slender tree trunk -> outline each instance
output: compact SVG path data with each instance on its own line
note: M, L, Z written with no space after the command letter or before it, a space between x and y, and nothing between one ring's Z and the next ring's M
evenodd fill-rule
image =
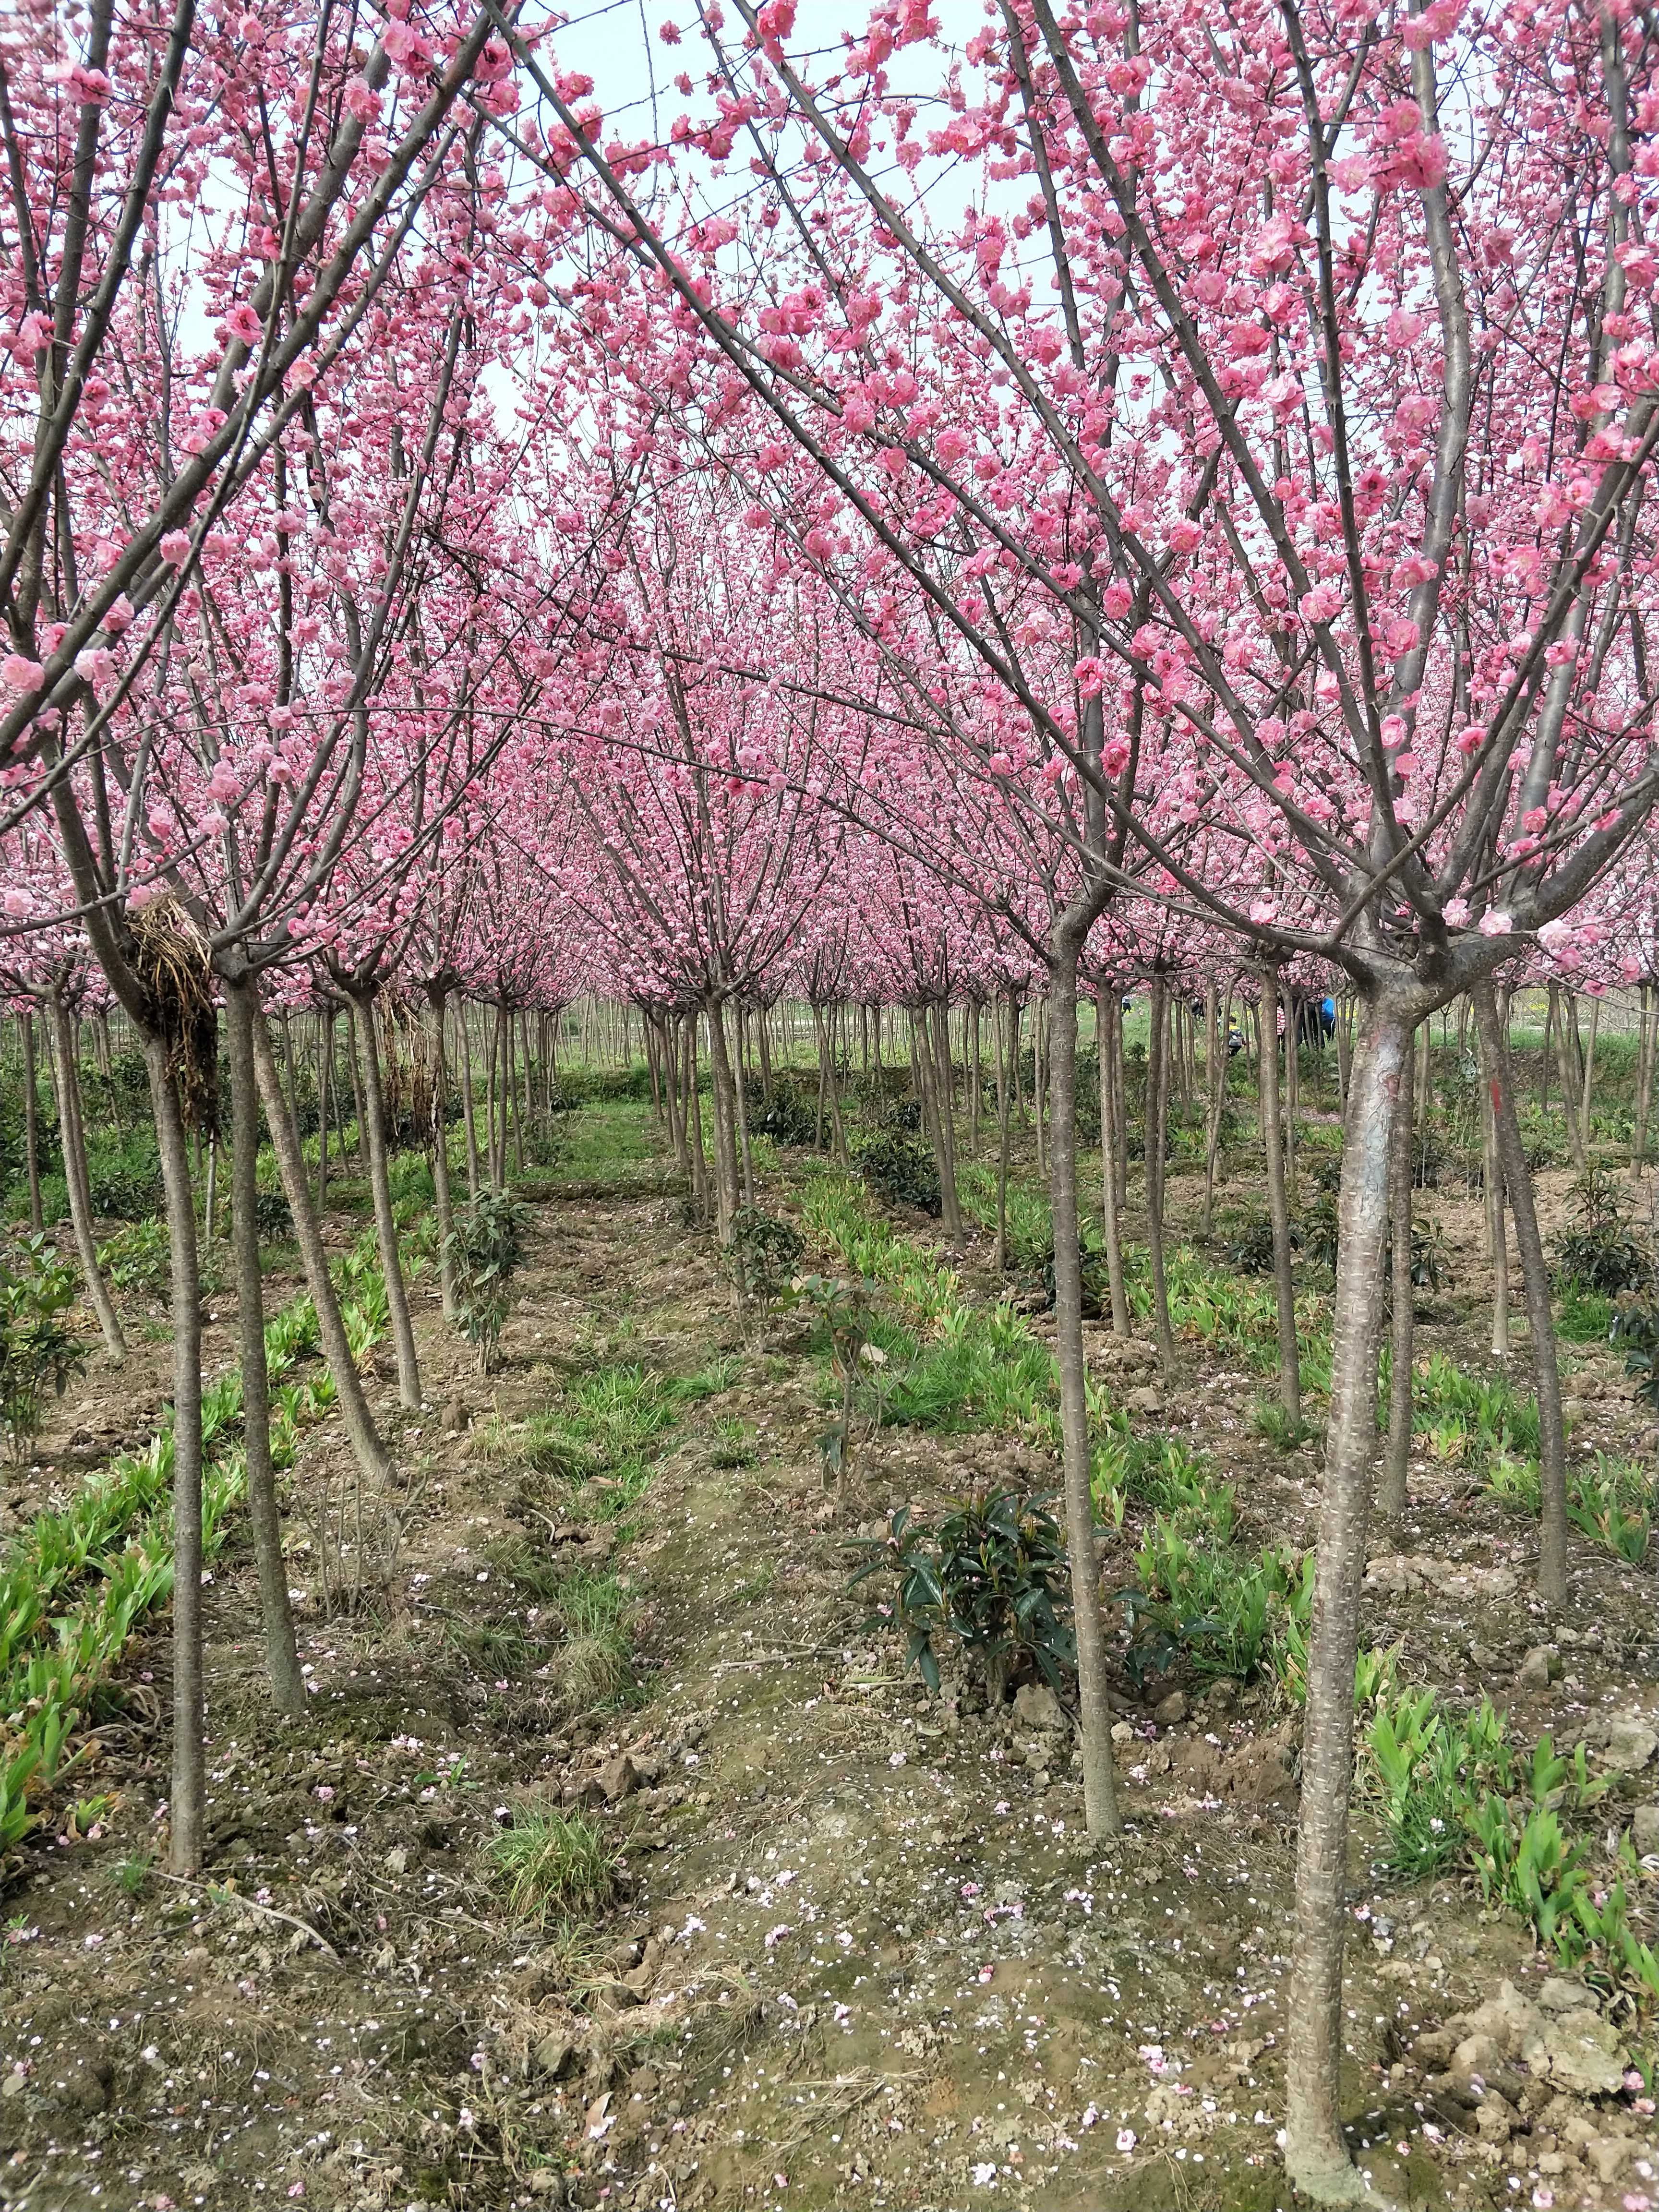
M1279 1345L1279 1387L1280 1405L1293 1431L1300 1428L1299 1367L1286 1171L1280 1111L1278 1054L1265 1034L1262 1058L1261 1117L1272 1237ZM1274 969L1264 966L1260 972L1264 1031L1267 1010L1278 1004L1278 978ZM1287 1002L1286 1058L1291 1054L1294 1009Z
M1341 1106L1346 1113L1351 1072L1351 1048L1349 1035L1351 1005L1349 994L1344 991L1338 1001L1336 1035L1339 1087Z
M88 1299L97 1319L111 1362L119 1366L128 1352L124 1332L98 1261L84 1143L72 1024L61 1000L54 994L47 1002L56 1052L59 1132L72 1227Z
M1565 1009L1557 1020L1557 1032L1559 1072L1562 1084L1564 1119L1572 1162L1581 1174L1586 1166L1583 1127L1576 1108L1576 1095L1579 1087L1582 1052L1577 1044L1576 995L1570 992L1565 994Z
M317 1204L319 1212L326 1210L327 1198L329 1135L335 1087L333 1062L335 1017L331 1007L319 1017L319 1144Z
M843 1170L851 1170L833 1048L830 1041L822 1009L815 1001L811 1006L820 1067L818 1129L822 1129L824 1103L828 1103L836 1158Z
M1000 1273L1007 1268L1007 1194L1010 1154L1012 1062L1018 1053L1018 1004L1011 994L1007 1001L1006 1049L1001 1001L996 1006L997 1066L996 1069L999 1151L996 1194L996 1231L994 1264Z
M981 1102L981 1003L976 999L963 1017L969 1024L968 1047L969 1066L969 1114L970 1156L976 1161L979 1152Z
M1168 1300L1164 1228L1164 1158L1168 1091L1168 978L1161 969L1154 973L1151 987L1151 1035L1147 1074L1147 1101L1145 1125L1146 1184L1156 1334L1161 1367L1166 1377L1173 1367L1174 1346Z
M738 1201L738 1171L735 1121L734 1086L720 1000L711 996L707 1006L710 1046L714 1116L717 1223L719 1239L722 1246L731 1243L733 1219Z
M1506 1036L1498 1018L1494 988L1488 978L1474 987L1474 996L1478 1033L1498 1127L1500 1162L1515 1224L1516 1249L1522 1265L1540 1429L1540 1546L1538 1586L1540 1596L1552 1604L1565 1601L1567 1587L1567 1534L1565 1434L1549 1278L1538 1225L1534 1199L1515 1107Z
M1292 2182L1318 2201L1333 2202L1358 2193L1341 2125L1340 2063L1343 2046L1342 1963L1346 1921L1349 1802L1352 1772L1354 1679L1376 1431L1382 1239L1388 1220L1390 1144L1412 1024L1389 1006L1374 1000L1366 1005L1352 1068L1343 1165L1327 1461L1310 1627L1296 1886L1296 1942L1289 2018L1285 2163Z
M279 1711L296 1715L306 1709L306 1692L297 1656L271 1455L269 1397L257 1214L259 1113L252 1037L254 985L246 978L226 978L223 987L228 1036L232 1112L232 1243L236 1285L247 1493L267 1667L274 1704Z
M1655 1030L1652 986L1644 981L1640 987L1640 1016L1637 1107L1632 1150L1631 1170L1632 1180L1639 1183L1645 1163L1651 1107Z
M1594 1066L1601 1007L1600 997L1591 997L1589 1036L1584 1055L1579 1151L1583 1159L1587 1161L1592 1137L1591 1111Z
M1540 1116L1547 1116L1548 1112L1553 1042L1558 1018L1559 986L1553 980L1547 986L1540 1080Z
M447 1091L445 1037L446 993L441 987L428 985L434 1024L434 1049L432 1123L434 1199L441 1304L444 1321L453 1325L458 1310L451 1239L453 1220L448 1152Z
M349 1343L304 1166L297 1129L288 1115L267 1025L257 1009L252 1029L257 1082L319 1325L321 1347L336 1389L346 1434L362 1474L378 1486L389 1479L390 1461L368 1402Z
M741 1163L744 1206L752 1210L756 1205L750 1136L748 1124L744 1062L746 1051L746 1020L744 1008L739 1005L736 1009L738 1048L734 1063L734 1104Z
M1041 1177L1047 1178L1045 1110L1047 1090L1046 1012L1042 1000L1039 999L1035 1008L1033 1028L1033 1083L1032 1091L1037 1174Z
M686 1113L690 1138L694 1200L704 1224L709 1217L708 1166L704 1144L697 1059L699 1016L695 1011L686 1016L685 1074L686 1086Z
M418 1410L422 1403L419 1370L390 1186L386 1118L377 1047L373 994L366 992L355 994L363 1037L362 1078L369 1155L369 1170L401 1401L410 1411Z
M171 1261L170 1323L173 1357L173 1733L169 1808L171 1872L192 1877L202 1865L205 1826L204 1702L202 1644L203 1473L200 1283L194 1209L186 1138L167 1044L159 1035L146 1036L144 1046L165 1193Z
M1407 1510L1408 1467L1412 1436L1413 1363L1413 1288L1411 1277L1413 1176L1414 1041L1409 1041L1401 1056L1400 1088L1389 1155L1389 1201L1391 1257L1391 1356L1389 1420L1377 1508L1383 1516L1397 1519Z
M1054 1241L1056 1350L1060 1377L1065 1501L1077 1654L1085 1825L1091 1837L1117 1832L1122 1825L1115 1793L1103 1630L1100 1610L1086 1407L1075 1105L1079 946L1092 913L1078 923L1069 915L1054 932L1048 1003L1049 1183Z
M346 1009L346 1038L348 1059L351 1076L355 1120L355 1138L354 1152L359 1172L363 1171L366 1166L365 1109L361 1070L356 1009L349 1000ZM295 1122L296 1139L299 1129Z
M43 1233L44 1224L40 1158L40 1121L35 1036L33 1013L26 1009L21 1016L24 1090L26 1166L31 1228L35 1234Z
M946 1235L957 1244L963 1238L963 1222L957 1187L954 1142L954 1085L950 1048L948 1006L941 1004L931 1010L931 1019L937 1077L936 1107L940 1143L940 1166L943 1221ZM923 1006L921 1045L927 1049L930 1022L930 1010Z
M481 1161L476 1127L474 1083L471 1042L471 1027L467 1003L463 998L458 1005L458 1020L462 1042L463 1073L463 1113L466 1140L469 1195L470 1202L476 1204L479 1193L481 1176Z
M1215 1172L1222 1106L1224 1097L1225 1066L1221 1054L1217 987L1212 979L1206 987L1205 1025L1205 1056L1206 1100L1205 1187L1200 1233L1206 1243L1212 1232Z
M1122 1255L1122 1183L1120 1170L1121 1146L1118 1123L1121 1093L1117 1078L1121 1059L1121 1012L1120 994L1115 981L1099 985L1097 994L1097 1079L1101 1113L1103 1226L1113 1333L1121 1339L1132 1334Z

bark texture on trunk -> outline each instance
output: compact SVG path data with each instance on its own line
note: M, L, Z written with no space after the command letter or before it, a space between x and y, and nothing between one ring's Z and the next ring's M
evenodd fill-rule
M1153 975L1151 988L1151 1032L1146 1083L1146 1106L1144 1126L1145 1170L1156 1336L1162 1372L1168 1376L1173 1365L1174 1343L1168 1303L1164 1229L1164 1154L1169 1084L1168 981L1161 971Z
M259 1117L252 1038L254 985L244 979L226 981L224 988L232 1109L232 1245L236 1283L246 1484L268 1673L276 1710L295 1715L306 1710L306 1692L297 1656L271 1457L269 1398L257 1215L257 1167Z
M196 1875L202 1863L205 1826L204 1697L203 1679L201 1593L203 1530L202 1507L201 1297L196 1224L185 1133L167 1044L155 1035L144 1045L165 1192L171 1261L170 1324L173 1347L173 1733L169 1808L169 1869L181 1877Z
M1259 971L1265 1041L1261 1060L1261 1121L1272 1237L1279 1346L1279 1387L1280 1405L1294 1432L1300 1428L1299 1366L1285 1158L1281 1119L1278 1055L1267 1024L1267 1012L1279 1002L1277 971L1265 967ZM1285 1046L1287 1064L1293 1055L1296 1045L1288 1024L1295 1019L1292 1008L1288 1018Z
M124 1332L98 1263L71 1020L61 1000L54 994L48 1001L57 1067L60 1136L72 1226L86 1288L112 1363L124 1363L127 1350ZM31 1195L38 1201L38 1188Z
M1340 2201L1358 2189L1341 2128L1340 2065L1343 2045L1342 1969L1346 1923L1349 1800L1352 1773L1354 1676L1376 1434L1377 1368L1382 1322L1381 1267L1389 1211L1391 1139L1413 1024L1383 1001L1366 1004L1352 1067L1340 1204L1340 1233L1326 1473L1310 1628L1296 1887L1295 1958L1290 2010L1285 2163L1292 2182L1320 2202Z
M33 1016L27 1009L21 1016L25 1116L26 1167L32 1232L40 1234L45 1229L40 1168L40 1122L35 1037Z
M1522 1266L1540 1429L1540 1545L1538 1583L1540 1595L1552 1603L1562 1602L1567 1589L1567 1532L1564 1423L1552 1305L1552 1291L1515 1103L1506 1040L1498 1014L1495 993L1489 978L1476 985L1473 993L1478 1031L1497 1127L1501 1167L1514 1219L1516 1248Z
M1082 1293L1075 1104L1077 1032L1078 937L1063 925L1056 933L1048 996L1049 1183L1054 1243L1056 1350L1060 1379L1065 1503L1077 1652L1085 1820L1090 1835L1114 1833L1122 1826L1115 1785L1104 1638L1099 1601L1099 1572L1096 1559L1082 1328Z
M434 1021L434 1046L432 1123L434 1200L441 1307L445 1321L453 1325L458 1314L453 1263L450 1245L453 1220L447 1133L447 1087L445 1036L446 994L441 988L428 986Z
M1413 1149L1413 1099L1414 1051L1409 1045L1402 1059L1401 1088L1390 1146L1389 1170L1389 1202L1391 1253L1391 1356L1389 1423L1378 1497L1379 1512L1396 1518L1407 1510L1408 1463L1412 1434L1413 1400L1413 1324L1411 1249Z
M336 1387L346 1435L364 1477L381 1486L390 1476L390 1459L368 1402L347 1337L304 1167L297 1130L288 1115L271 1043L263 1017L256 1011L252 1030L256 1078L319 1324L322 1351Z

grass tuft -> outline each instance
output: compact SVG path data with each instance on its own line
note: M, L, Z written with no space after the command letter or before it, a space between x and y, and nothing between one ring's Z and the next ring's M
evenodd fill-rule
M518 1918L544 1925L550 1918L562 1921L601 1911L615 1893L617 1856L615 1848L596 1823L583 1813L551 1808L521 1809L512 1826L492 1837L489 1849L498 1876L506 1886L509 1906Z

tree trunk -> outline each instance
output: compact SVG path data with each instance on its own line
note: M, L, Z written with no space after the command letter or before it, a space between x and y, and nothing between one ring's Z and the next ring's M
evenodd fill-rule
M327 1201L329 1131L334 1091L334 1013L330 1008L319 1018L319 1146L317 1200L319 1212L325 1211Z
M1145 1120L1145 1156L1149 1241L1156 1334L1161 1369L1167 1378L1174 1364L1174 1343L1168 1303L1164 1231L1164 1150L1168 1092L1168 981L1162 970L1154 972L1151 987L1151 1034L1147 1074L1147 1099Z
M205 1825L204 1702L202 1655L203 1469L200 1283L195 1216L185 1133L167 1043L154 1034L143 1041L166 1198L171 1262L170 1313L173 1358L173 1733L169 1810L171 1872L193 1877L202 1864Z
M463 1070L463 1108L467 1150L469 1199L475 1205L480 1191L481 1160L476 1126L474 1084L468 1006L464 998L457 1009L462 1042Z
M1115 1784L1103 1632L1099 1601L1099 1570L1096 1560L1082 1328L1082 1295L1075 1106L1079 932L1069 916L1055 931L1048 1000L1049 1185L1054 1229L1056 1347L1060 1382L1065 1502L1077 1655L1085 1823L1090 1836L1115 1833L1122 1826Z
M390 1475L390 1459L374 1420L349 1344L304 1167L297 1130L288 1115L267 1025L257 1009L252 1028L257 1082L319 1324L321 1347L335 1385L347 1437L363 1475L379 1486Z
M24 1082L26 1165L31 1228L35 1234L43 1233L44 1221L40 1162L40 1123L35 1036L33 1013L25 1009L21 1016L23 1079Z
M1600 997L1591 997L1589 1036L1584 1056L1579 1152L1583 1159L1587 1161L1592 1137L1591 1114L1593 1075L1601 1005Z
M842 1169L850 1171L850 1163L834 1057L821 1007L815 1001L811 1008L817 1042L820 1069L818 1127L822 1127L823 1105L828 1102L836 1158Z
M441 988L428 984L428 994L432 1009L434 1031L432 1111L434 1200L441 1308L446 1323L454 1324L458 1310L451 1240L453 1221L447 1138L447 1062L445 1040L446 993Z
M362 1075L371 1183L401 1401L410 1412L418 1410L422 1402L418 1363L405 1285L390 1184L384 1096L380 1071L373 994L365 992L353 994L361 1018L363 1042Z
M1293 1431L1300 1431L1299 1367L1285 1159L1281 1125L1278 1054L1269 1036L1265 1035L1262 1058L1261 1117L1272 1237L1279 1344L1279 1386L1280 1404ZM1267 1012L1278 1002L1278 975L1271 967L1261 969L1261 1009L1265 1032ZM1293 1052L1294 1010L1287 1006L1286 1060L1288 1064Z
M66 1007L54 992L47 1002L56 1053L59 1131L72 1227L88 1295L102 1334L110 1361L119 1366L128 1352L123 1329L98 1262L84 1143L72 1026Z
M1487 979L1475 987L1474 995L1477 1027L1498 1128L1500 1162L1515 1225L1516 1247L1522 1272L1540 1430L1540 1545L1538 1587L1541 1598L1558 1604L1565 1599L1567 1535L1565 1436L1549 1277L1538 1225L1534 1194L1515 1108L1506 1037L1498 1018L1493 987ZM1571 1092L1567 1093L1568 1119L1571 1119Z
M1565 1011L1559 1014L1556 1025L1559 1073L1562 1085L1564 1120L1571 1158L1576 1169L1582 1173L1586 1166L1583 1127L1576 1109L1580 1055L1577 1051L1577 1012L1574 994L1565 993Z
M274 1705L279 1711L295 1715L305 1711L306 1692L297 1657L271 1455L269 1397L257 1214L259 1115L252 1038L254 985L246 977L224 980L232 1110L231 1238L236 1283L246 1485L266 1658Z
M1378 1496L1379 1512L1396 1519L1407 1510L1408 1466L1412 1437L1413 1361L1413 1288L1410 1273L1413 1206L1413 1079L1415 1042L1409 1042L1401 1059L1401 1083L1389 1158L1389 1206L1391 1252L1391 1355L1389 1422Z
M994 1264L1000 1273L1007 1267L1006 1202L1010 1157L1012 1065L1018 1051L1018 1004L1011 994L1007 1001L1006 1049L1000 1001L996 1009L997 1064L996 1068L999 1149L996 1194L996 1236Z
M1102 1130L1103 1234L1106 1255L1113 1334L1127 1339L1132 1332L1122 1260L1122 1184L1120 1121L1121 1048L1121 1011L1120 994L1115 983L1100 985L1097 994L1097 1072Z
M707 1006L710 1044L714 1118L717 1223L719 1240L723 1246L731 1244L734 1216L738 1202L738 1171L735 1121L734 1085L724 1024L722 1003L712 995Z
M1205 1188L1200 1223L1200 1236L1206 1243L1212 1232L1215 1172L1221 1114L1224 1097L1225 1073L1221 1050L1217 988L1212 979L1206 984L1205 1011L1205 1064L1206 1097Z
M746 1049L746 1020L744 1008L739 1004L735 1010L738 1048L734 1061L734 1104L740 1155L744 1206L752 1211L756 1206L751 1144L746 1109L747 1105L744 1062Z
M1639 1182L1645 1163L1651 1107L1656 1024L1654 1017L1652 986L1644 981L1640 988L1640 1023L1638 1052L1638 1098L1631 1160L1632 1180Z
M948 1006L942 1004L930 1011L937 1079L936 1107L940 1144L940 1168L943 1221L945 1232L954 1244L963 1241L963 1222L957 1180L954 1140L954 1085L950 1049ZM925 1051L929 1044L930 1009L924 1006L921 1043Z
M1358 2193L1341 2127L1342 1969L1346 1923L1349 1802L1352 1772L1354 1675L1376 1419L1376 1377L1380 1344L1382 1245L1388 1219L1391 1138L1412 1025L1391 1007L1375 1000L1366 1006L1352 1066L1343 1166L1326 1472L1310 1626L1296 1886L1296 1941L1289 2018L1285 2163L1291 2181L1317 2201L1334 2202Z
M707 1158L704 1146L697 1065L699 1015L694 1012L685 1016L684 1075L687 1123L694 1201L702 1221L706 1224L709 1213Z

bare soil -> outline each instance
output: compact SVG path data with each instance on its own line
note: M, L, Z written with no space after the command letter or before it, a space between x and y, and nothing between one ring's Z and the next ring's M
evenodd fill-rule
M132 1648L122 1699L72 1786L117 1800L95 1841L76 1836L64 1801L16 1871L0 1970L0 2203L30 2212L256 2204L283 2197L348 2212L423 2203L693 2208L869 2206L1243 2212L1291 2203L1278 2155L1297 1783L1297 1722L1270 1688L1118 1680L1128 1832L1110 1850L1085 1838L1068 1732L1042 1727L1041 1699L991 1712L965 1680L930 1701L846 1589L848 1535L984 1474L1049 1473L1026 1444L884 1430L863 1455L840 1516L818 1474L819 1365L802 1340L744 1343L713 1255L653 1171L544 1200L502 1372L480 1383L422 1280L415 1300L430 1411L406 1420L382 1377L378 1409L408 1474L398 1571L384 1595L351 1619L319 1616L304 1519L288 1522L312 1711L282 1722L264 1700L253 1565L240 1537L219 1558L210 1592L210 1879L178 1885L143 1863L165 1824L167 1623ZM1659 2148L1634 2093L1582 2096L1510 2067L1505 2118L1450 2081L1455 2024L1510 1984L1534 2001L1551 1975L1522 1929L1453 1879L1413 1894L1376 1887L1365 1820L1355 1824L1347 2073L1356 2150L1400 2204L1659 2204ZM1367 1591L1367 1639L1404 1644L1406 1674L1468 1697L1486 1686L1521 1735L1599 1741L1608 1717L1659 1710L1651 1576L1575 1537L1571 1605L1550 1616L1530 1595L1536 1534L1455 1468L1414 1458L1410 1518L1372 1546L1395 1562ZM514 1442L568 1380L617 1360L689 1375L723 1348L742 1358L732 1388L680 1413L643 1499L619 1518L574 1522ZM1311 1540L1319 1499L1316 1450L1279 1455L1251 1425L1261 1377L1187 1346L1163 1416L1237 1483L1246 1542ZM590 1929L514 1921L491 1867L490 1840L519 1808L589 1804L624 1856L618 1902ZM629 1591L640 1695L599 1715L571 1709L544 1601L517 1571L526 1558L617 1568ZM166 1386L163 1345L145 1345L120 1378L88 1376L8 1503L33 1510L113 1445L146 1434ZM1455 1288L1429 1301L1421 1345L1488 1365L1478 1206L1439 1197ZM1648 1449L1648 1431L1605 1349L1563 1346L1578 1446ZM337 1435L313 1431L293 1484L313 1498L345 1468ZM1108 1589L1133 1579L1134 1509L1103 1561ZM1602 1801L1609 1830L1653 1796L1651 1767ZM753 1463L732 1467L714 1423L735 1415L752 1434ZM1522 1655L1548 1644L1560 1679L1522 1686ZM1178 1689L1188 1717L1161 1724L1149 1705Z

